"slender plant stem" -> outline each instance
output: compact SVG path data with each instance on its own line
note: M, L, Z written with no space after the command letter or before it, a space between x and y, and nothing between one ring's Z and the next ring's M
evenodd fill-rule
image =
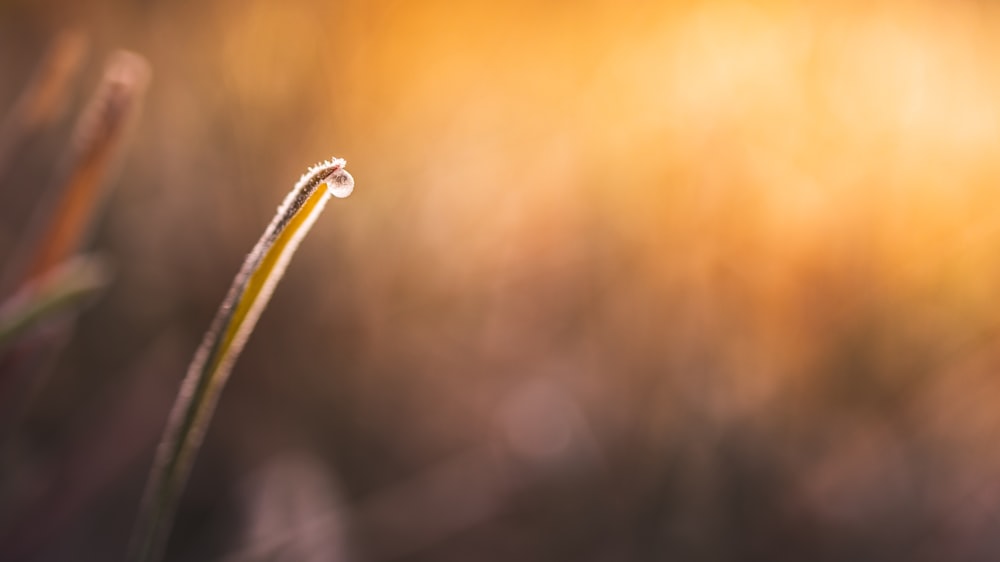
M73 131L72 140L62 161L58 164L55 178L45 194L14 257L0 279L0 291L13 293L76 254L86 242L100 212L104 207L113 183L108 181L116 170L129 143L131 131L139 116L151 74L150 65L141 55L127 51L117 51L108 57L100 82L77 119Z
M344 160L334 159L313 167L301 178L278 209L277 214L243 264L192 361L182 385L157 452L133 535L128 559L137 562L156 562L162 558L178 502L221 391L236 360L295 250L331 196L346 197L353 189L353 178L344 168Z
M4 186L10 164L15 161L27 143L40 129L57 121L62 114L72 93L88 49L88 40L85 34L78 30L68 30L60 33L52 43L31 80L22 92L10 114L0 124L0 188Z
M103 259L97 256L78 255L49 271L45 276L26 286L23 290L0 305L0 353L19 336L49 317L73 310L81 305L83 301L104 289L108 283L110 278L109 267Z

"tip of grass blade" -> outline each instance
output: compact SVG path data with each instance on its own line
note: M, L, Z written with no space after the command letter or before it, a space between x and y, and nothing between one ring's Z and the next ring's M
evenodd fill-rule
M22 111L25 124L32 128L49 124L59 117L66 104L71 86L80 69L81 64L88 49L88 38L82 31L76 29L64 31L57 36L45 56L34 79L19 104L18 110Z
M299 180L278 208L276 215L244 262L193 359L179 391L163 437L159 445L133 532L128 559L134 562L154 562L160 560L163 555L178 503L222 390L236 361L292 256L331 196L346 197L354 188L354 179L344 170L345 160L334 158L311 167Z

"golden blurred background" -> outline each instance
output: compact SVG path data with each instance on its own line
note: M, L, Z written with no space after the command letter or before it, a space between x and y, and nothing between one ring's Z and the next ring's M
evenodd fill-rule
M37 561L121 559L157 438L186 366L239 265L300 173L319 159L343 156L358 185L351 198L331 204L301 248L235 368L185 495L168 554L169 560L594 560L831 560L986 561L1000 559L1000 298L1000 6L985 1L841 2L476 2L8 0L0 2L0 116L11 110L55 36L75 29L90 45L68 113L82 104L109 53L122 47L144 55L153 71L145 102L90 247L111 259L115 281L84 315L11 439L0 505L0 559ZM0 184L0 259L10 260L64 147L72 119L61 119L28 145Z

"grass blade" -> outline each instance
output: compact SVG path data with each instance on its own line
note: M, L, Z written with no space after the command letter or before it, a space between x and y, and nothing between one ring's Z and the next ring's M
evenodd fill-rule
M15 160L23 147L39 129L57 120L65 107L77 77L87 50L88 39L81 31L65 31L58 35L43 58L30 82L20 96L13 109L0 126L0 182L4 181L9 164Z
M143 57L127 51L118 51L109 57L98 87L74 125L72 142L49 190L30 223L28 233L0 274L0 294L24 294L26 289L72 258L86 243L88 234L109 193L107 178L124 151L128 131L137 118L150 74L149 65ZM31 396L44 384L44 374L67 339L72 323L68 321L45 334L32 333L34 342L22 337L15 345L0 350L0 412L25 411ZM12 419L0 421L0 427L16 423ZM0 444L6 437L0 434Z
M302 177L279 208L277 214L243 264L192 361L182 385L157 452L133 535L128 559L138 562L154 562L162 557L178 501L222 389L236 360L295 250L322 210L330 196L345 197L353 190L354 180L345 169L343 160L333 159L313 167Z
M149 65L142 56L126 51L118 51L109 58L99 85L75 124L71 146L49 196L51 200L41 206L17 265L22 265L12 285L16 288L42 275L74 254L83 245L108 192L106 179L123 152L128 130L138 114L150 75Z
M97 256L79 255L56 267L35 281L27 285L18 293L0 306L0 350L11 344L16 338L47 318L74 309L107 285L109 280L108 267L104 260Z
M149 77L149 65L141 56L125 51L118 51L109 61L99 88L81 116L74 134L70 170L64 181L63 195L52 216L46 234L39 242L27 271L28 278L41 274L76 251L90 225L103 194L104 179L117 160L129 125L138 111Z
M112 274L108 261L99 255L77 255L21 288L18 292L0 305L0 457L6 456L18 425L45 380L44 374L53 366L58 350L66 343L70 327L82 310L93 302L111 281Z

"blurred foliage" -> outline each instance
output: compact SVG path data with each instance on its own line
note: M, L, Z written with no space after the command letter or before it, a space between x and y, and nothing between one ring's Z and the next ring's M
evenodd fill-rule
M0 558L106 560L121 556L156 439L186 364L235 271L303 162L343 155L363 189L326 215L303 245L236 368L181 507L169 559L534 560L996 560L999 458L990 438L1000 429L998 329L1000 130L1000 8L990 2L636 2L263 2L54 1L0 3L0 107L12 108L50 39L67 26L86 30L94 53L122 46L146 55L156 74L128 160L94 244L114 259L117 276L106 298L87 314L16 439L0 516ZM30 144L8 177L21 186L46 176L67 132L57 127ZM37 194L25 189L0 204L0 256L10 256ZM37 539L11 522L31 504ZM89 66L82 79L92 85L99 69Z
M54 268L50 273L7 301L0 309L0 350L5 350L20 336L28 332L38 323L45 321L47 317L60 314L78 307L90 297L106 287L109 275L108 266L97 256L81 256L69 260L60 267Z

